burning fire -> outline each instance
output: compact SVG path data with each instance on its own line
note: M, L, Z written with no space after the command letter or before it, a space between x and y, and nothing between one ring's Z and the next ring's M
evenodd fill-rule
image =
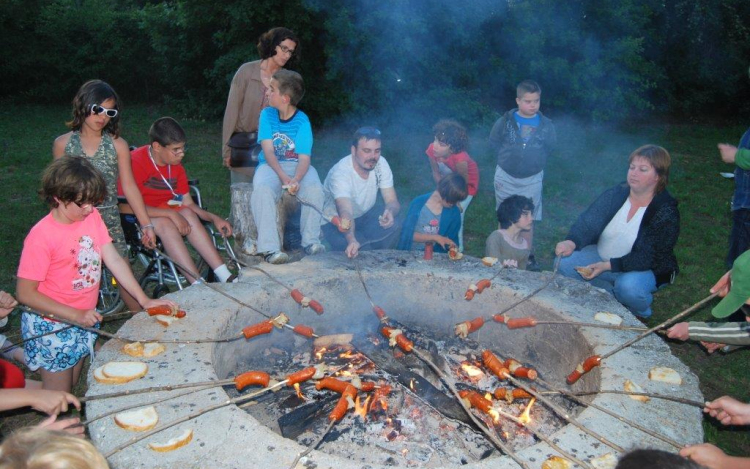
M467 362L463 362L461 365L461 369L466 376L473 381L478 381L484 377L484 372L479 368Z
M322 347L320 348L314 352L316 360L320 361L321 359L322 361L323 356L327 350L325 347Z
M415 391L414 381L413 377L410 381L409 386L409 388L413 391Z
M530 412L532 407L535 402L535 398L532 398L529 402L527 406L521 415L520 414L519 420L524 423L524 425L531 423L532 419L531 420Z
M340 358L352 358L356 355L349 350L346 351L340 354L339 355Z
M357 415L363 419L361 420L366 420L366 417L370 400L372 396L367 397L364 402L361 402L359 395L356 398L354 410L355 415Z
M295 383L294 386L294 388L299 399L300 398L302 400L306 400L305 396L303 395L301 391L300 385L299 383Z

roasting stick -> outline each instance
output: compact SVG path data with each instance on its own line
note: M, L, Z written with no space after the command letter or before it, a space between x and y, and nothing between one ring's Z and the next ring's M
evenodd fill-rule
M602 361L606 359L639 341L656 331L664 328L692 313L703 306L717 296L719 292L717 291L669 319L656 326L651 328L607 353L602 355L592 355L579 364L575 370L567 377L567 383L571 385L578 381L581 377L595 367L600 365Z
M551 384L539 378L538 377L537 382L549 389L555 391L579 404L598 410L612 417L625 424L633 427L678 449L681 449L684 445L679 443L672 439L654 432L637 423L627 419L606 408L593 403L588 403L574 394L566 390L557 388Z
M520 425L530 431L538 438L547 444L565 458L574 462L585 469L591 469L591 465L577 458L560 447L544 434L539 431L537 431L535 427L523 421L517 417L504 411L499 409L495 409L498 414Z
M234 404L238 404L252 399L269 391L283 387L285 385L291 385L314 378L320 371L314 367L310 367L289 375L284 380L250 394L229 399L202 409L199 409L187 415L159 426L147 432L132 438L124 443L113 449L104 455L105 458L109 458L120 451L155 434L179 424L196 418L211 411ZM331 372L333 374L348 365L347 364Z
M597 391L582 391L569 393L572 395L577 396L581 396L597 394L615 394L633 396L643 396L658 399L667 400L703 409L707 403L687 399L664 395L663 394L639 392L632 392L616 390L599 390ZM548 395L554 395L563 394L559 389L554 391L542 391L541 394Z

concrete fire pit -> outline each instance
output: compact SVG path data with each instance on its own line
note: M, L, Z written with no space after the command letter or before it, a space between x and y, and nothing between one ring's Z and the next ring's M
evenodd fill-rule
M469 284L496 272L470 257L454 263L437 254L431 262L401 250L361 254L359 261L363 274L376 302L397 322L434 329L436 338L452 336L454 324L474 317L491 315L544 284L551 274L504 270L493 282L493 286L469 303L462 298ZM266 428L234 404L180 424L113 455L109 460L114 468L151 467L286 468L304 447ZM311 325L319 335L354 332L373 315L352 263L341 254L331 253L283 266L262 265L270 273L321 302L327 310L320 317L309 309L300 309L284 288L257 271L245 270L239 284L223 286L229 294L271 315L284 310L294 324ZM219 344L167 345L167 352L150 359L134 359L119 352L124 342L110 340L95 357L91 370L112 360L139 360L149 364L149 373L142 379L119 386L98 384L90 374L87 396L154 386L222 379L236 375L245 357L280 342L310 349L310 341L287 330L275 330L271 335ZM534 366L545 380L565 389L564 378L584 357L609 351L634 336L633 332L554 325L514 330L493 322L471 335L473 340ZM621 389L628 378L650 392L702 401L697 379L672 353L660 337L653 335L615 355L573 386L572 390ZM265 319L203 286L194 286L172 296L189 314L166 329L142 313L120 328L119 335L135 338L190 339L226 337L238 334L243 327ZM546 289L511 312L512 317L531 315L540 319L593 322L594 313L607 310L624 318L623 325L643 325L607 294L580 282L557 277ZM595 403L685 445L703 441L700 409L655 398L644 404L623 395L599 394L592 398ZM585 426L625 448L650 447L676 451L669 445L588 407L575 417ZM161 425L230 398L221 387L200 391L156 405ZM551 436L558 445L582 460L615 451L568 424ZM91 439L104 454L137 435L117 427L109 416L90 425ZM88 402L87 417L185 392L179 390ZM326 454L325 446L309 455L308 467L335 468L385 467ZM189 427L195 431L191 444L170 453L156 453L147 448L147 442L166 442ZM556 452L543 442L518 451L519 456L535 468ZM656 365L676 369L684 379L678 386L648 380L648 371ZM511 459L496 452L488 458L463 466L471 468L518 467Z

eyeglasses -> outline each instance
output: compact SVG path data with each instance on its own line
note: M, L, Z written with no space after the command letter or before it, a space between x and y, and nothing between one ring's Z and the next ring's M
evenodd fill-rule
M183 146L182 147L178 147L174 148L166 147L174 156L177 156L184 155L187 149L187 147Z
M113 118L118 115L118 109L108 109L101 106L97 104L92 104L90 107L90 113L97 115L104 113L108 117Z
M73 201L74 204L81 209L91 208L95 207L93 203L85 203L81 202Z
M277 46L281 51L282 53L289 54L290 56L294 55L294 54L296 50L295 49L291 49L285 46L285 45L280 44Z

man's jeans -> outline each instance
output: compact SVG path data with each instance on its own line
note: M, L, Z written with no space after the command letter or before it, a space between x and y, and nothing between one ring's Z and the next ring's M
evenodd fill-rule
M603 289L611 294L634 314L646 318L652 315L651 305L653 300L653 293L657 290L655 274L650 270L648 271L615 272L607 271L588 281L592 285ZM559 273L570 278L585 281L574 268L585 266L602 261L598 253L596 245L589 245L579 251L575 251L570 256L562 258L559 269Z

